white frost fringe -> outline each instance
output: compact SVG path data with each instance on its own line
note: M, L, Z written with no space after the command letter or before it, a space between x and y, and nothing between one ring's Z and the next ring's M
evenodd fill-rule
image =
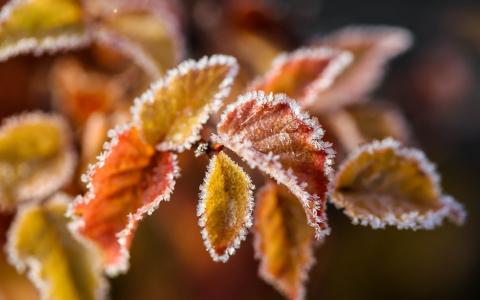
M399 229L425 229L429 230L441 225L444 219L448 218L459 226L464 223L467 214L462 205L451 196L442 194L439 174L437 173L435 165L427 159L425 155L422 151L415 149L405 148L397 141L391 138L387 138L380 141L377 140L357 148L341 165L337 173L337 181L340 174L361 155L366 152L371 153L387 149L392 149L397 155L406 159L415 161L422 172L425 173L432 182L433 188L443 206L438 210L430 210L423 214L416 211L405 213L399 217L391 213L381 217L370 215L366 217L362 216L358 216L347 210L343 212L350 217L353 224L357 225L370 226L375 229L383 229L388 225L395 226ZM339 209L345 208L346 204L339 196L330 201Z
M219 157L216 154L210 161L208 166L206 175L200 188L199 198L200 198L197 208L197 215L199 219L198 223L201 228L201 235L207 250L214 261L227 262L230 256L234 254L239 247L241 242L245 240L249 229L252 225L252 217L254 205L253 195L253 191L255 187L247 173L245 173L241 167L232 160L232 163L241 170L242 170L248 183L248 189L247 210L243 220L244 226L240 231L237 236L231 244L225 251L223 255L218 255L215 251L209 238L208 232L206 227L206 223L208 218L205 213L206 209L207 187L212 173Z
M253 149L250 141L245 137L241 135L235 135L231 136L218 134L212 136L212 140L222 144L236 152L246 162L253 168L258 168L268 174L279 183L288 187L294 195L300 199L305 209L308 213L308 223L315 228L316 234L316 238L320 240L330 233L330 229L321 229L318 224L322 223L326 224L327 220L326 212L322 216L318 216L316 212L321 209L325 212L326 207L320 207L320 196L308 193L305 189L307 184L299 181L291 169L285 170L279 161L279 157L271 152L267 154L261 153ZM313 129L313 133L310 138L310 143L319 151L323 151L327 154L324 164L324 174L330 183L332 181L334 160L335 152L332 147L331 143L323 141L324 131L321 127L316 118L310 117L307 113L303 112L298 104L283 94L271 94L266 95L263 91L253 91L240 96L236 102L228 106L222 116L219 125L224 123L228 115L239 107L248 102L253 101L258 105L270 105L287 104L294 116ZM330 195L330 188L326 194ZM310 203L315 204L312 208Z
M5 250L8 262L20 273L27 271L27 276L39 291L42 300L48 300L50 295L50 285L48 281L42 279L41 270L42 272L41 264L38 259L32 256L21 258L21 256L16 249L18 228L23 217L28 211L37 208L36 204L31 203L20 206L15 218L7 234L7 242L5 246ZM96 269L93 273L98 274L98 285L96 291L95 290L96 299L107 299L109 288L108 282L101 274L101 260L95 255L93 255L97 251L89 241L74 233L72 233L73 238L84 245L88 249L92 252L92 258L94 260L92 264ZM55 202L64 205L66 205L71 202L70 196L62 193L57 193L48 201L51 203Z
M174 180L180 176L180 172L177 159L177 155L173 153L173 165L174 169L172 173L168 175L168 186L164 194L159 196L153 201L147 205L139 208L134 214L129 214L128 217L129 222L124 229L117 233L117 238L120 248L122 259L118 264L111 266L107 266L105 270L108 275L112 277L127 271L129 267L129 251L126 246L126 240L128 236L135 228L135 223L143 218L145 214L151 215L157 208L160 202L169 200L174 188L176 180ZM95 197L95 190L92 182L92 178L96 170L104 167L105 161L111 152L118 143L118 136L131 128L134 124L124 124L116 127L108 132L109 141L105 142L103 146L104 151L97 157L97 163L89 165L87 172L81 176L82 182L86 184L87 192L84 196L77 196L73 202L69 206L66 215L72 218L72 222L69 225L70 230L77 235L81 228L85 226L83 218L77 216L74 211L76 206L87 204Z
M131 111L134 122L139 128L142 128L141 111L144 104L150 104L154 103L156 93L163 89L167 89L172 82L193 71L200 71L220 65L224 65L229 66L229 72L219 86L218 91L213 97L213 101L209 102L204 108L198 123L193 129L192 135L184 144L179 146L171 143L162 142L156 146L157 150L162 151L169 151L171 150L179 152L190 149L193 144L200 138L200 131L208 119L210 114L215 112L221 107L223 99L228 96L235 77L238 72L238 64L236 59L232 56L220 55L214 55L209 57L205 56L197 61L191 60L187 60L183 62L175 68L168 71L165 77L153 83L147 91L134 101Z

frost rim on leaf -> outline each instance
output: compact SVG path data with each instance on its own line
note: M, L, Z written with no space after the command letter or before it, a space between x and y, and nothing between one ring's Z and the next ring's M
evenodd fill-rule
M5 246L5 254L6 252L8 262L20 273L27 271L27 276L39 291L41 300L49 300L47 292L50 288L49 282L41 280L41 263L35 258L30 256L23 259L21 259L19 254L16 250L15 245L17 240L15 232L16 233L20 224L21 217L30 210L37 208L38 206L33 203L28 203L19 207L14 220L9 229L7 235L7 242ZM96 299L108 299L109 283L103 276L99 275L99 285L96 291L95 290ZM76 240L88 249L93 253L97 251L91 242L74 232L68 231L72 234L72 238ZM51 203L53 202L63 204L71 203L71 199L68 195L61 193L57 193L48 201ZM98 274L101 274L101 264L100 259L96 259L93 256L95 260L93 265L98 266Z
M3 120L0 129L0 136L10 133L8 131L24 124L33 123L50 123L60 131L61 141L62 144L60 149L58 155L65 155L65 161L61 171L57 175L55 180L50 180L44 183L43 185L35 187L36 196L32 198L32 191L26 186L16 192L16 197L19 198L17 203L21 203L29 201L36 202L45 198L52 194L58 189L68 183L72 178L74 174L77 161L77 155L73 146L73 139L71 135L71 131L67 122L61 115L55 114L51 114L40 111L35 111L31 112L25 112L18 115L14 115ZM0 202L0 210L9 208L8 206L4 207Z
M243 221L244 225L232 243L225 251L223 255L218 255L212 245L207 232L206 226L207 218L205 214L206 207L207 187L213 170L217 161L218 154L211 158L207 168L206 176L204 178L203 182L200 187L199 200L197 208L197 217L199 217L198 223L201 229L201 236L207 251L215 262L221 262L226 263L230 256L234 255L236 251L240 246L241 242L245 240L248 233L249 228L251 228L253 224L253 214L254 204L253 191L255 187L247 173L234 161L230 157L226 156L232 163L242 171L248 183L247 190L248 188L247 210Z
M267 271L267 266L263 258L262 259L263 255L261 250L261 242L260 235L254 230L253 238L254 254L256 259L260 261L258 271L258 275L264 280L271 285L276 289L283 295L286 289L282 283L280 282ZM307 262L304 266L300 275L300 285L297 297L295 300L300 300L305 299L306 295L306 284L308 280L308 274L311 269L316 263L316 259L314 255L315 243L312 243L309 253ZM257 191L257 199L262 197L260 195L266 192L270 187L266 184Z
M398 156L415 161L422 172L428 176L432 183L435 192L439 197L439 201L444 205L441 209L434 211L430 210L422 214L415 212L405 213L399 218L392 214L388 214L385 218L379 218L370 214L367 218L360 218L346 209L342 211L351 218L352 223L356 225L369 226L375 229L384 229L387 225L391 226L395 226L399 229L410 229L414 230L423 229L430 230L443 224L443 219L448 218L454 223L461 226L465 221L466 215L463 205L450 196L442 193L440 181L440 176L436 170L436 166L428 160L424 152L417 149L402 147L401 143L391 138L387 138L382 140L376 140L368 144L359 147L346 158L339 168L334 183L336 182L343 171L362 154L366 152L371 153L380 150L392 149ZM331 196L330 202L334 204L336 208L340 209L345 208L345 201L340 197Z
M279 73L284 65L293 61L310 60L331 60L317 78L313 82L309 84L304 97L302 97L301 106L308 106L316 101L319 93L328 88L333 84L335 80L353 60L353 55L348 51L327 47L302 47L290 53L282 53L274 59L268 72L260 78L257 78L249 87L254 87L264 82L268 82ZM252 90L252 88L248 88L248 90Z
M145 214L151 215L157 208L161 201L169 201L171 194L173 191L176 181L175 179L181 176L176 154L172 153L172 158L173 172L168 177L168 186L164 194L157 197L152 202L145 206L138 208L136 212L128 214L128 222L124 229L123 229L116 234L118 244L120 245L121 261L114 265L105 267L105 272L111 277L124 273L128 270L130 257L129 250L126 246L126 240L135 228L136 224L141 220ZM81 180L86 186L87 192L84 196L78 195L74 201L69 204L66 215L72 219L69 224L69 228L75 235L80 235L79 230L85 226L83 217L75 215L75 207L79 205L88 204L95 196L95 190L92 182L92 178L96 170L103 167L106 159L110 154L112 150L119 142L118 136L134 127L134 124L128 123L116 127L108 132L109 141L105 142L103 146L103 152L97 156L97 162L89 165L86 173L81 176Z
M324 207L321 207L320 197L315 194L311 194L305 191L306 183L298 182L298 178L294 175L291 169L287 170L283 169L277 157L271 152L267 155L254 150L249 142L244 140L242 136L231 136L219 134L213 134L211 139L215 142L220 143L229 148L239 155L251 168L257 168L266 173L280 184L284 185L300 200L306 211L316 217L313 221L308 213L307 218L308 222L315 230L316 239L321 240L331 233L327 223L326 206L326 199L324 199ZM223 124L230 113L240 106L250 101L254 101L259 105L270 104L268 105L287 104L294 116L313 129L309 142L319 151L323 151L326 155L324 165L324 174L329 183L325 197L327 198L331 193L333 174L333 168L335 153L331 143L322 140L324 135L324 131L315 117L310 117L309 114L303 111L296 101L289 98L284 94L275 94L271 93L267 94L262 91L252 91L238 97L238 100L227 107L222 115L218 124ZM318 222L326 225L325 229L320 228ZM317 211L323 211L322 217L317 215ZM314 203L314 207L310 207L310 202Z
M205 69L219 65L225 65L229 67L229 71L221 83L218 88L218 92L213 96L213 100L203 108L199 123L194 128L192 134L183 145L178 146L172 143L162 142L156 145L156 149L160 151L173 151L182 152L190 149L195 142L199 140L200 136L200 132L204 125L208 120L211 114L217 112L221 106L224 98L228 96L235 77L237 75L239 67L236 58L227 55L217 54L209 57L205 56L197 61L190 59L183 62L175 68L169 70L166 74L166 76L151 84L150 88L139 97L135 99L131 111L134 123L138 128L142 128L141 111L143 105L147 103L152 104L155 100L155 95L159 90L168 88L172 81L176 80L180 77L185 75L192 71L201 71Z
M65 50L89 46L87 45L92 41L86 31L82 34L66 34L55 37L46 37L39 39L32 37L26 37L0 50L0 62L5 61L12 57L32 52L34 55L38 56L45 53L52 54L62 50ZM0 12L0 24L6 21L17 6L27 2L26 0L11 0L3 6Z

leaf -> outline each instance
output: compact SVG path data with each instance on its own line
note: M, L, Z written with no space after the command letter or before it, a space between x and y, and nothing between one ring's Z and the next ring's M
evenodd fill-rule
M0 209L12 209L19 203L29 201L38 201L50 195L69 181L74 173L76 158L67 124L60 116L34 112L11 117L5 120L0 130Z
M132 111L134 119L138 127L143 129L143 133L149 143L156 144L156 148L161 151L182 151L186 149L190 149L191 145L199 139L199 133L204 123L208 120L209 114L218 110L224 98L228 95L238 68L235 58L221 55L216 55L209 57L205 57L198 61L188 60L179 65L176 69L169 71L166 77L158 81L136 101Z
M410 129L406 120L399 110L391 104L387 103L367 103L350 106L347 110L354 120L358 129L364 137L366 141L371 141L377 139L382 139L390 137L403 143L410 141Z
M62 49L68 49L75 48L86 45L89 41L85 28L81 2L77 0L12 0L4 6L0 12L0 61L6 60L11 57L21 54L30 52L37 55L47 52L55 52Z
M264 76L256 80L248 90L262 90L267 93L284 93L298 101L303 106L308 106L315 102L319 94L333 84L337 76L350 64L352 57L349 52L328 48L318 48L301 48L289 54L283 54L279 56L274 60L270 69Z
M105 150L99 157L97 162L82 179L86 182L88 190L86 194L78 197L69 208L69 215L73 216L74 220L71 225L72 230L91 240L101 249L103 256L103 262L106 272L112 276L128 269L129 248L138 223L146 213L151 214L158 206L161 201L168 201L179 173L175 154L168 152L162 152L154 153L154 149L142 139L136 127L128 125L110 132L111 141L104 145Z
M411 134L410 129L406 120L399 110L394 106L388 103L380 103L371 102L353 105L339 110L333 111L323 115L323 119L326 123L327 128L332 132L337 141L344 149L348 153L352 151L357 147L363 144L371 141L390 137L403 143L409 143L411 140Z
M98 42L103 43L117 49L130 58L146 71L152 78L156 79L167 70L175 66L184 57L184 42L181 34L179 21L164 1L137 0L133 1L120 0L112 1L94 1L89 4L90 13L99 20L94 25L93 34Z
M271 176L278 182L288 187L294 195L300 199L306 211L309 223L316 229L317 238L321 238L329 232L325 210L329 183L331 179L334 153L330 143L322 141L324 132L316 120L300 110L299 106L292 100L281 94L268 94L260 92L251 92L239 97L236 103L230 105L224 113L217 127L218 136L213 136L214 141L222 144L231 149L244 159L252 168L257 167Z
M358 148L340 167L336 176L335 185L332 201L338 208L343 208L345 214L351 218L354 224L369 225L374 228L383 228L388 225L395 226L400 229L431 229L441 224L444 218L448 218L458 224L464 223L465 215L462 205L449 196L442 194L439 177L433 164L427 160L424 154L418 150L403 148L398 142L391 139L387 139L380 141L376 141Z
M252 224L252 218L253 202L252 191L254 187L248 175L233 161L223 152L214 155L210 161L207 174L201 187L200 200L197 210L197 214L202 231L201 234L208 252L214 261L219 261L226 262L231 254L232 256L245 238L248 230Z
M305 284L308 277L308 271L314 263L314 257L313 253L315 237L315 232L308 224L304 210L296 198L284 188L273 183L269 182L257 193L256 201L257 205L255 216L254 245L257 258L261 260L259 274L266 281L272 285L288 299L304 299L305 293Z
M7 249L10 262L21 272L28 270L28 276L38 289L43 299L61 300L76 299L104 299L108 288L103 277L98 253L83 240L79 240L72 235L67 227L68 220L65 216L66 207L70 198L62 194L57 194L46 204L41 206L33 204L22 207L9 231Z
M80 126L84 125L90 115L96 112L109 112L113 109L114 105L118 105L122 98L123 91L117 82L100 73L85 70L81 64L73 58L61 59L56 61L51 72L51 81L54 103L58 110L69 117L76 124Z
M318 96L317 100L311 107L318 112L328 110L333 110L347 104L360 101L378 85L383 76L385 70L385 66L388 61L408 49L412 43L412 34L407 30L399 27L379 26L350 26L337 31L319 40L315 41L315 46L330 47L337 48L349 51L353 54L353 62L337 78L333 85Z

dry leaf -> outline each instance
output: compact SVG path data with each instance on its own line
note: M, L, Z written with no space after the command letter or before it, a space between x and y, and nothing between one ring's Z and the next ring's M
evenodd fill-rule
M202 228L202 236L206 247L212 258L216 261L226 262L231 254L232 256L240 244L245 239L248 228L251 227L252 221L253 200L252 191L254 187L248 175L233 161L224 153L224 152L220 152L212 157L208 167L208 171L201 187L200 201L198 206L197 213L199 220L199 224Z
M218 124L217 130L218 134L213 139L231 149L244 159L252 168L257 167L268 174L280 183L286 185L296 197L300 199L307 212L308 221L316 230L317 237L321 238L329 232L325 210L329 183L331 178L334 153L330 143L322 141L323 131L316 119L301 111L296 102L281 94L266 94L260 91L245 94L227 108Z
M198 61L189 60L184 62L174 69L168 72L165 78L157 82L137 100L132 110L134 119L138 127L142 128L145 138L160 151L182 151L186 149L190 149L191 145L199 139L199 133L203 125L207 121L210 114L218 110L224 98L228 95L238 68L236 61L232 56L215 55L210 57L205 57Z
M73 236L67 227L68 220L65 216L67 204L71 199L64 194L57 194L50 200L42 206L32 204L21 208L9 232L7 250L10 262L21 272L28 271L28 276L40 291L42 299L61 300L67 300L104 299L107 291L106 280L103 278L100 257L93 247L85 242Z
M305 282L308 277L308 272L314 262L313 252L315 237L315 232L308 224L304 210L298 200L284 188L270 182L257 193L256 201L257 205L255 216L255 228L254 232L256 257L261 260L259 275L276 288L289 299L304 299L305 293Z
M418 150L405 148L391 138L380 141L376 141L358 148L340 167L336 176L335 185L332 201L338 208L343 208L345 214L351 218L354 224L369 225L374 228L383 228L387 225L395 226L400 229L431 229L441 224L444 218L448 218L459 225L464 222L465 212L461 204L457 202L451 197L442 193L440 184L440 180L433 164L429 162L423 153Z

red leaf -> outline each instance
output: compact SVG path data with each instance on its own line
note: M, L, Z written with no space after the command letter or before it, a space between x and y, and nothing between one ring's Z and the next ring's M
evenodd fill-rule
M122 129L113 131L111 142L105 145L105 152L100 156L99 160L89 171L87 176L82 179L87 182L88 192L83 196L78 197L68 211L78 218L71 224L74 230L92 240L99 246L103 253L104 265L107 272L112 275L125 271L128 267L129 248L138 223L146 213L151 214L157 207L160 202L168 200L175 183L175 179L179 173L175 154L168 152L160 152L154 153L154 149L142 139L136 127L128 126Z

